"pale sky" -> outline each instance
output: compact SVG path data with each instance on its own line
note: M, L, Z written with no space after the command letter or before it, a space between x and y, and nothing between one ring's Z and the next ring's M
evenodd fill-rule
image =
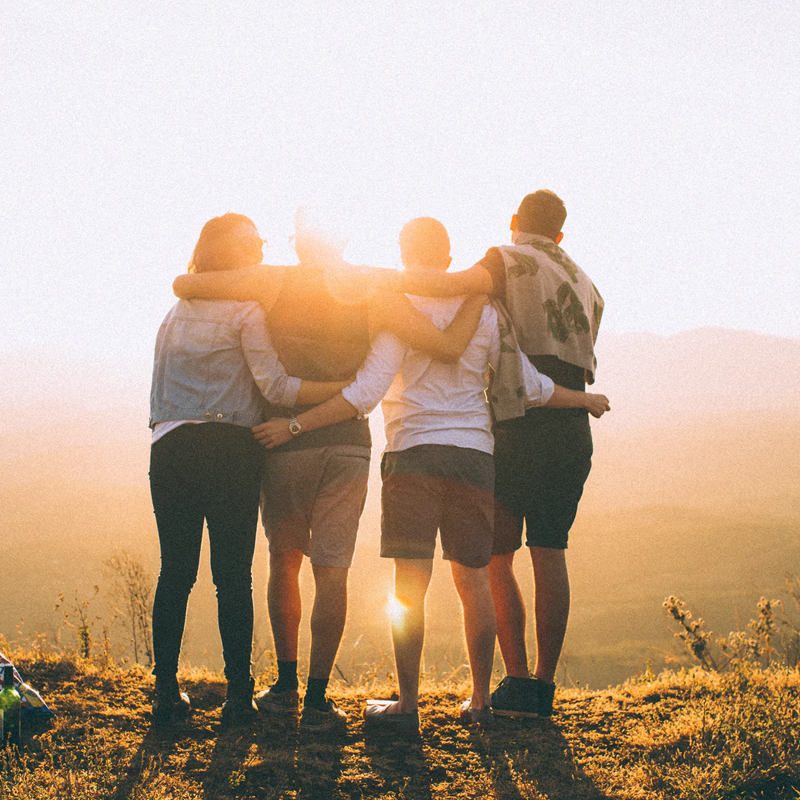
M398 262L397 235L404 221L421 214L438 217L451 232L455 268L470 266L491 246L508 241L507 223L524 193L550 187L569 208L563 247L593 278L606 300L605 330L668 334L709 325L799 337L800 171L800 5L796 2L417 2L176 2L46 2L6 0L0 9L0 209L0 352L45 346L139 361L150 358L158 324L173 301L170 282L185 267L204 221L229 210L250 215L270 242L265 261L290 264L289 236L296 205L310 201L329 203L350 223L350 260L392 267Z

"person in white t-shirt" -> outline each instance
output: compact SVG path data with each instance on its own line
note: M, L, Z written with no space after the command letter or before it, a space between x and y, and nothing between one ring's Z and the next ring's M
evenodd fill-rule
M485 394L489 367L498 368L501 345L497 311L487 304L472 340L456 363L445 364L407 346L390 333L378 334L355 380L340 395L291 420L276 417L253 429L257 440L271 448L303 433L349 417L368 414L383 399L387 443L382 462L382 511L381 556L395 559L395 596L405 612L393 621L392 630L400 691L398 701L370 701L364 713L367 725L413 732L419 730L418 701L419 672L424 631L424 600L430 580L437 532L441 531L443 556L450 561L453 578L463 607L466 638L473 683L472 696L461 705L462 722L490 725L492 721L489 686L497 631L487 569L492 553L494 467L490 409ZM430 218L418 218L406 224L400 234L401 256L405 269L447 270L451 262L449 237L442 223ZM520 352L518 356L523 379L525 406L544 405L585 408L598 417L608 406L607 397L562 389L537 371ZM440 328L448 326L465 298L411 298L414 305Z

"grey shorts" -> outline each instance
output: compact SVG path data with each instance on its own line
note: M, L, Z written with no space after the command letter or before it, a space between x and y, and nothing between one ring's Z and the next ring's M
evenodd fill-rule
M433 559L438 529L441 534L443 557L470 568L482 568L489 564L492 552L494 465L492 455L477 450L447 445L423 444L401 451L385 453L381 464L382 480L382 515L381 556L386 558Z
M358 445L335 445L267 454L261 497L261 512L270 551L277 554L299 549L317 566L348 568L352 562L360 517L365 504L370 462L370 448Z

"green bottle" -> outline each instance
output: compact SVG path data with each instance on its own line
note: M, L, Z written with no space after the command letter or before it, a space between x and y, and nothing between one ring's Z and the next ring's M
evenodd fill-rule
M3 688L0 692L0 746L5 747L11 744L19 746L20 738L21 698L14 686L14 668L10 665L4 665L2 669L3 681Z

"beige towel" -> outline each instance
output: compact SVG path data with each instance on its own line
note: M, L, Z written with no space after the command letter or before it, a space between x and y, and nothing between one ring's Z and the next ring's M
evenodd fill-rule
M491 302L497 313L500 336L500 355L497 369L492 377L489 394L492 413L495 421L501 421L525 415L524 394L524 382L520 360L520 352L514 327L509 313L502 302L495 299Z
M512 245L498 247L506 266L506 301L521 350L529 356L553 355L566 362L587 370L587 382L592 385L596 368L594 348L604 304L601 296L589 278L560 247L547 237L520 232Z

